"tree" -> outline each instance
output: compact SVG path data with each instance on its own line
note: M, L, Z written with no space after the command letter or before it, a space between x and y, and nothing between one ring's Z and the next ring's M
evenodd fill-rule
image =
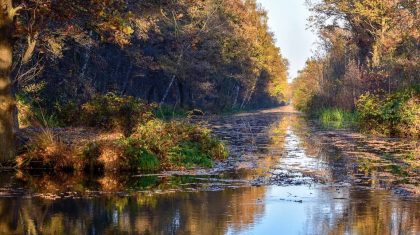
M14 8L11 0L0 0L0 159L2 162L10 159L14 157L14 139L15 131L13 127L14 122L13 117L14 102L11 88L12 88L10 73L13 61L13 36L15 16L21 8Z
M60 125L73 125L63 110L78 107L96 95L111 92L132 96L154 102L186 108L198 108L210 112L216 112L226 109L277 104L284 99L287 88L287 61L282 57L280 49L276 47L274 38L268 27L266 12L253 0L211 0L201 1L181 0L137 1L115 0L106 1L98 0L73 0L69 1L51 0L15 0L14 3L21 8L13 23L13 33L8 34L13 40L13 64L7 73L11 79L13 89L9 94L11 101L15 90L18 97L24 97L34 103L37 108L45 111L46 115L65 119Z
M14 7L12 0L0 0L0 119L0 161L3 162L13 159L15 142L14 139L16 129L13 124L16 123L15 106L14 96L12 92L12 86L11 71L14 60L19 60L19 64L29 62L38 42L42 42L52 35L68 38L79 36L87 31L95 31L105 41L112 42L122 45L128 44L130 36L133 32L126 18L127 13L125 1L118 0L112 1L100 1L96 0L92 1L76 0L69 1L47 0L28 0L14 1L20 6ZM27 42L26 49L20 54L14 54L15 41L24 38Z

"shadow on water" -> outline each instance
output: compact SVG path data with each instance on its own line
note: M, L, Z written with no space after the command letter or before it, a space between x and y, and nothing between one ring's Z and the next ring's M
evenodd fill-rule
M402 198L387 189L389 184L395 184L393 178L373 178L383 171L388 173L393 171L378 167L362 174L358 160L349 158L316 135L299 115L278 113L260 113L237 116L218 117L208 120L208 124L231 145L233 153L231 159L203 175L145 175L137 176L110 174L99 176L90 176L75 174L31 174L20 172L0 173L0 234L210 234L416 234L420 233L420 202L418 198Z

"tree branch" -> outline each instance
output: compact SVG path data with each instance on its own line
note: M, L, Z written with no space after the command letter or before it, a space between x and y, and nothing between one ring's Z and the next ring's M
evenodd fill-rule
M38 34L34 34L36 35L32 37L30 34L27 39L28 41L28 46L22 58L22 63L24 64L28 62L32 56L33 53L37 42Z
M11 9L7 10L9 20L12 21L14 20L15 16L19 15L19 11L23 9L23 7L22 6L18 6L14 8L12 6Z

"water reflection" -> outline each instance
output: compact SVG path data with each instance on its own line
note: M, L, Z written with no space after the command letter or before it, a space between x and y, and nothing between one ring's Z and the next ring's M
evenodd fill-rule
M0 215L2 219L0 223L0 230L5 234L121 234L127 233L132 234L222 234L226 231L229 224L237 228L242 228L247 225L254 223L259 215L263 214L264 204L254 203L265 194L266 188L242 188L242 189L213 192L204 192L167 194L151 196L139 196L123 197L107 196L91 199L51 200L33 199L4 199L0 201Z
M420 202L401 200L384 191L373 191L348 188L310 188L306 186L270 186L233 189L213 192L176 193L149 196L140 195L128 197L104 196L91 199L76 199L46 200L38 198L5 198L0 201L0 230L4 234L201 234L205 235L222 234L419 234Z
M382 175L386 168L370 168L365 173L359 160L347 157L313 132L304 120L298 115L270 113L217 118L208 121L218 134L231 144L235 155L227 164L229 171L215 174L175 176L159 175L135 176L120 174L107 174L100 176L88 176L80 174L30 174L26 172L0 173L0 234L210 234L411 234L420 234L420 199L403 199L388 191L373 189L387 184ZM363 153L372 153L364 148Z

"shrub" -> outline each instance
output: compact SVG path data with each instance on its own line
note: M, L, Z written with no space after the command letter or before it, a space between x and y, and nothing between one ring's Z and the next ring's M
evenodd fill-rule
M126 139L121 141L123 148L123 156L128 164L125 168L138 170L145 171L155 171L160 169L160 164L159 160L156 155L152 153L145 149L139 141L131 138Z
M141 126L140 124L132 136L140 146L159 157L159 158L162 163L164 168L171 168L171 166L184 166L191 167L196 165L208 167L212 165L212 160L220 160L224 159L228 156L228 152L225 146L221 141L217 140L211 135L211 131L209 129L177 121L166 122L159 120L152 120Z
M72 126L81 124L80 116L81 110L81 106L76 103L72 101L68 101L61 103L57 101L54 105L53 110L57 117L58 123L59 121L60 126Z
M39 104L34 99L27 96L23 94L16 94L16 103L18 111L18 117L19 127L23 128L31 126L36 127L57 127L61 125L58 119L55 115L51 114L45 109L41 108Z
M171 149L168 154L168 158L171 163L180 166L184 166L188 168L195 166L209 167L213 167L213 162L210 157L208 153L200 149L200 145L198 143L188 142L184 142L172 148Z
M145 123L154 117L153 113L154 105L149 105L133 97L127 96L119 96L113 93L109 93L105 95L98 95L90 101L82 105L82 120L84 124L93 127L97 127L105 129L114 129L123 131L126 136L130 135L134 127L139 123Z
M153 114L154 107L143 103L132 97L121 97L110 93L103 96L98 96L82 106L82 121L89 126L107 129L113 128L124 131L125 136L116 142L106 138L83 146L77 141L69 141L77 151L70 148L53 135L51 130L46 130L48 135L44 135L30 140L30 148L20 157L21 166L26 163L41 162L43 167L56 169L67 168L92 172L99 170L109 171L122 170L156 171L162 169L171 169L175 167L188 167L199 166L208 167L212 166L214 160L224 160L228 155L227 149L223 143L213 137L209 129L179 121L164 121L156 118ZM64 113L73 113L77 108L73 103L66 106L56 106ZM193 110L190 115L203 115L201 111Z
M407 136L418 137L420 134L420 105L419 92L412 89L398 92L393 94L389 94L382 96L368 93L361 96L357 102L357 110L360 115L361 126L364 131L386 135Z

